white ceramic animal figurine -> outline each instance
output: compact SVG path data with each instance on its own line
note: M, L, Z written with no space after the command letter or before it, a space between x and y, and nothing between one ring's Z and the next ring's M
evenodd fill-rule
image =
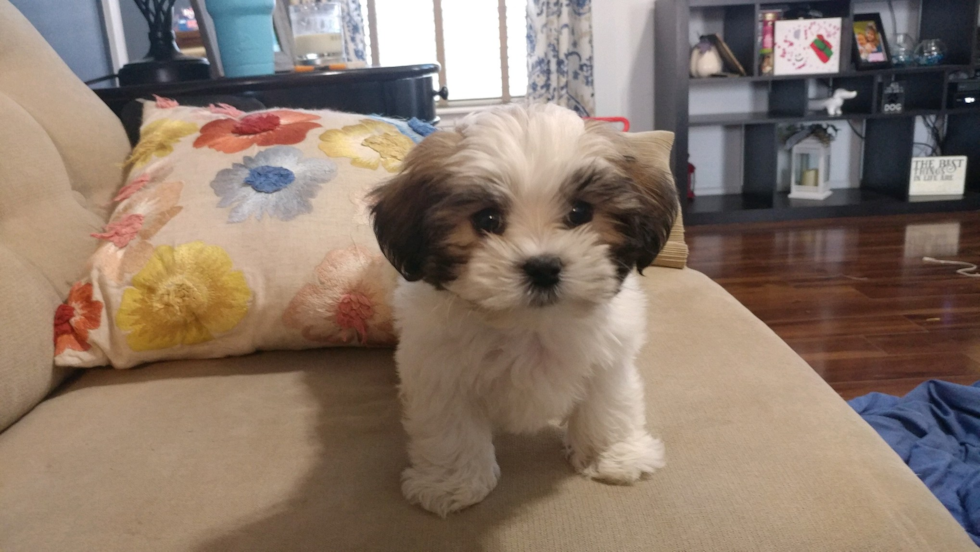
M723 68L723 61L716 47L706 38L702 38L700 42L693 48L691 54L690 73L693 78L704 78L722 72Z
M808 106L811 111L819 111L825 109L829 116L842 116L842 107L845 100L853 99L859 94L855 91L851 91L843 89L836 89L831 97L823 100L816 99L810 100Z

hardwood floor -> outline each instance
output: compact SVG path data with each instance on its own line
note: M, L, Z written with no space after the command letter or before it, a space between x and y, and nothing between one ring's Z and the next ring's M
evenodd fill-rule
M980 379L980 278L970 278L956 274L957 267L923 263L923 256L980 264L980 212L842 219L785 223L687 227L687 239L691 252L688 265L717 281L797 351L831 386L847 399L873 391L902 395L927 379L941 379L959 383L972 383Z

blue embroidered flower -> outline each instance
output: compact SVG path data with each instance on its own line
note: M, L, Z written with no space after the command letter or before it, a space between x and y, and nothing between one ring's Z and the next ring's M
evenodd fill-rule
M231 168L220 171L210 185L220 198L218 208L233 206L228 218L229 223L241 222L253 215L257 220L261 220L264 214L285 221L290 220L301 214L313 212L310 200L316 196L322 185L336 176L337 168L335 162L325 159L304 159L300 150L289 146L275 146L260 152L253 157L245 156L242 163L235 163Z
M269 166L259 166L249 170L244 182L249 185L256 191L266 193L273 193L279 191L287 186L295 180L295 174L290 170L283 167Z

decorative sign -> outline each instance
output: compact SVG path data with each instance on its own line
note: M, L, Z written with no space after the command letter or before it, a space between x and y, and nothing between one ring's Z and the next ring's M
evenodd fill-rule
M774 44L775 58L774 75L798 75L836 73L840 72L842 22L842 18L825 18L823 19L795 20L780 20L775 22L775 40Z
M905 93L903 85L898 81L893 81L886 86L882 93L882 103L881 112L885 114L899 114L904 111Z
M943 157L916 157L912 159L911 173L909 187L909 196L915 196L964 195L967 161L967 156L945 156Z

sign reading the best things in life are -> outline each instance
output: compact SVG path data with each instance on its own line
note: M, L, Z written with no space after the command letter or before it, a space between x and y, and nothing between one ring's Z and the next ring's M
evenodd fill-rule
M965 187L967 160L967 156L946 156L942 157L916 157L912 159L909 189L909 196L936 195L963 195Z

